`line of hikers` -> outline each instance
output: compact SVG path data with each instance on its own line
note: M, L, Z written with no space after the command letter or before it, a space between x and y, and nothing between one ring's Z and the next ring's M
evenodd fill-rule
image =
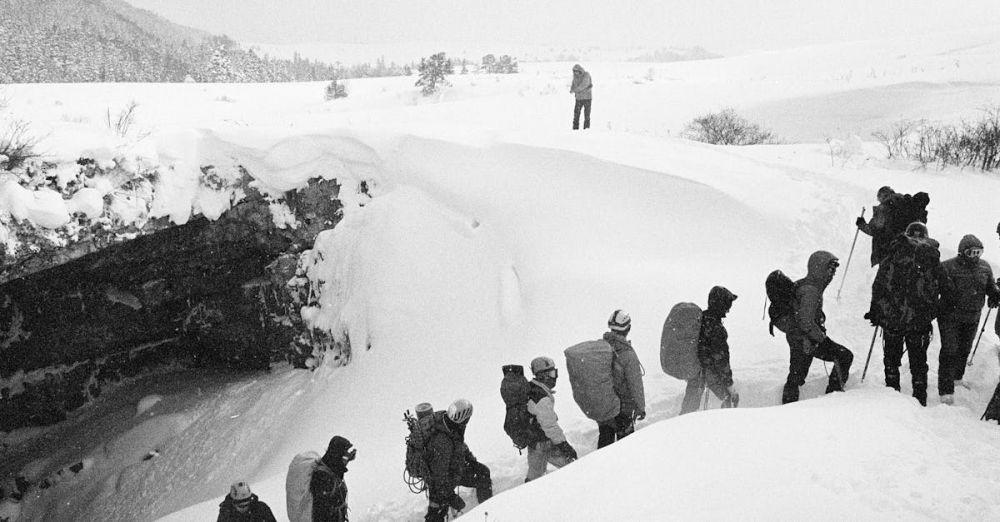
M927 194L901 195L883 186L870 223L859 217L856 228L873 238L872 266L879 266L872 289L872 305L864 317L883 332L885 384L899 391L901 357L908 352L914 397L926 407L927 357L932 321L938 319L941 341L938 388L942 404L953 404L954 383L961 382L985 300L991 309L1000 304L1000 291L989 264L981 258L984 246L974 235L963 236L956 257L940 263L939 244L929 236L926 221ZM457 399L445 410L435 411L428 402L417 405L414 416L404 414L408 429L404 478L413 492L428 494L427 522L443 522L451 512L461 512L467 504L455 491L459 486L475 488L480 504L493 495L489 468L477 460L463 438L474 409L469 400ZM808 259L806 276L794 282L777 269L765 280L770 329L783 332L789 348L789 370L782 394L782 404L797 401L814 358L833 363L825 393L845 390L855 354L827 336L822 296L840 267L839 258L826 251L815 251ZM629 339L631 317L621 309L613 311L602 339L577 344L563 351L575 403L598 425L598 449L634 433L636 421L646 418L642 367ZM668 374L688 382L679 414L697 411L710 390L726 408L739 406L739 394L734 388L727 332L723 322L738 297L722 285L710 289L705 311L693 303L677 303L662 326L660 366ZM541 355L530 362L533 379L528 382L520 365L504 365L500 390L506 409L504 428L518 450L526 450L528 466L525 483L544 475L549 464L559 469L579 457L559 425L553 399L559 372L553 359ZM291 521L347 521L346 466L357 454L348 440L336 435L322 457L310 452L297 455L290 466L286 484L288 514ZM239 481L221 505L219 520L274 520L269 509ZM260 512L258 518L247 517L249 512ZM1000 336L1000 317L995 328Z

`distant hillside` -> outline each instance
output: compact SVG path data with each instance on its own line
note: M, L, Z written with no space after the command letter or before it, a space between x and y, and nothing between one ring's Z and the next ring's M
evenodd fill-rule
M333 78L338 71L331 65L294 56L291 60L259 56L252 50L244 50L233 40L175 24L148 11L136 8L120 0L0 0L0 83L59 82L179 82L189 78L201 82L258 82L320 80Z

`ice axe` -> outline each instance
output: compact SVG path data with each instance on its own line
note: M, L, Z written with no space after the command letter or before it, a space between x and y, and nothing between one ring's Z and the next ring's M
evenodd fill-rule
M992 312L992 308L988 308L988 311L982 327L975 345L966 366L970 367L973 366L973 362L975 355L989 319L990 313Z
M836 297L836 299L839 303L842 289L846 280L846 275L849 268L850 263L856 244L860 230L861 229L857 227L850 251L849 256L845 265L845 268L843 273L842 282L839 288ZM863 206L861 213L861 217L863 220L866 208Z
M872 339L870 345L869 351L867 356L866 361L861 379L861 382L864 382L869 365L876 337L879 330L879 326L875 326Z

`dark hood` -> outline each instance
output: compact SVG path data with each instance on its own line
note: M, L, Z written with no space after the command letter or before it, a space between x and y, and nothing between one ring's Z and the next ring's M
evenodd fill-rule
M733 302L737 299L736 295L726 288L721 286L715 286L709 291L708 302L708 311L720 317L724 317L730 309Z
M832 279L828 271L829 266L832 261L838 261L837 257L826 251L815 251L809 258L807 268L807 274L806 279L810 282L818 286L822 289L825 289Z

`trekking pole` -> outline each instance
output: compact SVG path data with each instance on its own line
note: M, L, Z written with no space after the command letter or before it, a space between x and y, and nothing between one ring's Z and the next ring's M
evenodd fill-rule
M870 346L862 376L861 381L863 383L866 376L867 370L868 369L875 341L879 328L879 326L875 326L873 333L873 335Z
M762 322L766 317L767 315L768 297L765 295L763 311L762 312Z
M839 303L842 289L846 280L846 275L849 268L850 263L856 243L860 230L860 228L857 228L852 244L847 262L846 262L841 284L838 290L836 298ZM865 211L865 207L862 207L861 218L864 218Z
M969 367L973 366L973 362L975 355L989 319L990 313L992 312L992 308L988 308L988 311L974 348L967 364L968 368Z

